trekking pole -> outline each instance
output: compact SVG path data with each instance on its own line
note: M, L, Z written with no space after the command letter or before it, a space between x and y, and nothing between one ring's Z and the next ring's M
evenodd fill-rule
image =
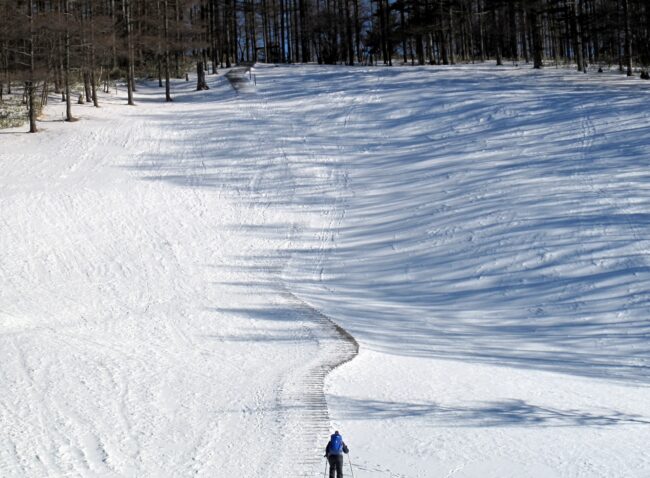
M326 478L328 463L327 457L325 460L325 465L324 478Z
M351 474L352 478L354 478L354 475L353 468L349 454L348 455L348 459L351 471Z

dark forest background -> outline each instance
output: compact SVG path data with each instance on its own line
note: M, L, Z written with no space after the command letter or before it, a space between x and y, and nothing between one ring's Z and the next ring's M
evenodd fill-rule
M53 91L68 103L67 119L72 121L70 91L72 83L84 92L78 100L97 103L97 88L107 89L119 79L127 82L128 102L132 104L136 78L156 78L165 89L165 99L171 101L170 78L185 78L188 70L197 71L197 89L206 89L205 75L237 63L252 62L344 64L451 64L462 62L528 63L536 69L546 65L569 64L582 71L601 68L615 68L628 75L638 73L647 79L646 67L650 64L650 0L223 0L0 0L0 99L17 87L21 89L35 131L35 115Z

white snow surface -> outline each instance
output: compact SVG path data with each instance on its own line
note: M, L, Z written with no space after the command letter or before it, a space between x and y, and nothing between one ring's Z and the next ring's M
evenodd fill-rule
M174 82L174 103L165 103L157 84L140 84L135 107L126 107L123 90L102 97L102 107L75 106L78 123L61 122L61 104L51 104L36 136L9 129L0 132L0 477L224 477L323 476L323 449L331 430L340 429L351 451L344 471L357 477L570 478L650 477L650 237L650 84L616 75L484 65L386 68L258 65L236 93L222 75L209 77L210 91L194 92L192 83ZM348 330L361 345L358 357L328 374L322 399L323 372L345 349L329 318Z

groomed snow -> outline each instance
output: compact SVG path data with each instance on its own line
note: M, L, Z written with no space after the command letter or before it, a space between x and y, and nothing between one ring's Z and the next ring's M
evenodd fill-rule
M564 70L469 65L460 67L255 67L255 80L234 92L223 76L211 77L209 92L193 92L191 83L174 83L174 103L165 104L156 85L140 85L135 108L124 106L124 91L105 96L102 109L75 107L79 123L62 123L60 105L50 105L38 136L0 131L0 476L234 476L238 477L323 476L322 451L329 431L338 427L350 447L356 477L650 477L650 349L650 261L649 84L613 74L583 75ZM347 352L326 319L333 318L360 342L360 355L327 376L327 409L320 393L323 365Z

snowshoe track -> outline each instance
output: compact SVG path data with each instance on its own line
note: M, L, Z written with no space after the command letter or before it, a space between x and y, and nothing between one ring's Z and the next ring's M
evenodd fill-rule
M283 292L283 296L304 318L305 323L319 347L317 355L309 362L297 366L283 384L279 394L279 407L284 425L284 433L288 441L283 449L282 463L295 463L295 472L292 476L313 476L321 471L323 464L323 455L324 445L329 434L330 420L327 403L324 392L324 380L331 371L353 359L358 354L359 346L354 337L324 314L290 292Z
M324 390L325 379L332 370L351 360L358 354L359 346L353 336L326 315L291 292L286 284L275 291L295 316L295 320L302 325L304 334L301 340L307 339L314 342L317 347L311 359L303 363L296 363L278 386L277 407L278 432L281 438L281 443L276 454L269 457L267 464L262 469L290 471L290 476L313 476L322 474L324 447L330 433L330 418ZM331 236L342 216L343 212L331 215L332 219L324 228L318 237L319 247L316 251L316 261L315 274L322 280L322 260L330 251ZM236 93L258 93L250 74L251 66L243 65L232 69L225 75ZM284 148L284 140L280 140L276 159L286 167L275 172L296 181L290 167L290 158ZM255 197L268 199L267 193L261 194L266 175L270 173L270 169L259 171L251 183L250 193ZM256 120L261 116L254 108L268 109L268 100L262 92L256 100L248 103L251 118ZM268 277L275 277L272 282L283 284L282 275L294 257L288 256L284 265L276 270L267 270ZM337 186L345 189L347 176L336 169L327 176L328 183L334 180ZM259 145L275 144L268 136L270 132L260 129L256 138ZM328 206L327 213L341 209L339 197ZM294 225L288 238L292 242L294 234L301 235ZM292 122L292 135L297 136L302 134ZM278 168L278 163L269 164L268 168Z

